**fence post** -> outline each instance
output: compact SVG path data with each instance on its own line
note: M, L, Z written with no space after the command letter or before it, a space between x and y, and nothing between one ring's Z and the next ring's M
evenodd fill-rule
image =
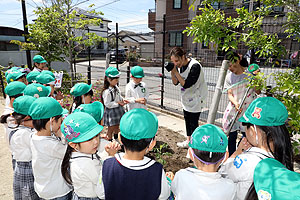
M209 124L214 124L220 100L225 79L227 71L229 67L229 61L227 60L223 60L221 69L220 70L218 80L214 94L212 101L212 103L210 107L207 122Z
M163 102L164 96L164 80L165 74L164 70L165 56L165 37L166 31L165 33L166 27L166 16L164 13L163 18L163 37L162 54L162 71L161 88L161 108L164 108L164 100Z
M1 80L1 84L4 100L6 97L6 95L4 91L4 85L2 73L2 69L0 72L0 77L1 75L0 79L1 78L0 82Z
M131 82L130 81L130 64L128 64L127 69L127 83ZM130 63L130 62L129 61L129 63Z
M118 36L119 38L118 33L118 23L116 23L116 56L115 54L116 58L116 67L119 71L118 64L118 44L119 46L118 41Z
M89 45L88 50L88 58L89 62L88 67L88 84L91 84L91 49ZM87 27L88 32L89 34L89 27Z

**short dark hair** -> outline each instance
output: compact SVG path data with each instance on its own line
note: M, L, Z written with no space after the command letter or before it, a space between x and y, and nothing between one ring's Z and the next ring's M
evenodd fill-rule
M21 94L17 94L13 96L9 96L10 100L13 98L17 98L18 97L23 96L23 93L19 93Z
M17 123L18 127L19 127L19 125L24 121L25 117L27 116L16 112L13 112L12 115ZM31 120L31 116L30 119L28 120Z
M173 47L175 48L171 49L170 53L170 57L173 56L177 57L181 57L186 55L186 53L182 48L178 47Z
M223 158L226 152L223 153L219 152L212 152L211 159L210 156L210 152L206 151L203 151L196 149L193 148L194 153L197 157L206 162L211 163L215 163L219 161Z
M47 122L51 119L49 118L47 119L45 119L33 120L33 124L34 128L38 131L41 131L42 129L46 129L46 126ZM55 121L59 121L57 120L62 116L60 115L56 116L54 118Z
M121 135L121 140L126 150L134 152L140 152L149 146L151 141L156 137L145 139L135 140L131 140L126 138Z
M240 60L240 55L239 57L238 53L232 51L228 51L230 52L227 52L225 56L225 60L228 60L232 62L233 63L234 63L239 60L239 64L243 67L248 67L249 64L247 60L243 55L241 59Z

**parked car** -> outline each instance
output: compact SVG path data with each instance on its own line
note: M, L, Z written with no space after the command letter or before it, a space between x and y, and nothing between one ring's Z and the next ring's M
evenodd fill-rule
M121 63L125 62L127 57L126 58L126 53L124 49L119 49L118 52L118 58L116 58L116 49L112 49L110 52L110 63L114 62L117 63L115 62Z

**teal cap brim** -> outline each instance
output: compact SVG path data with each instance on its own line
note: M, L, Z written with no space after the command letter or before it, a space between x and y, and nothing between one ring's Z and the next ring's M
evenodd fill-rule
M86 135L82 137L77 137L79 138L72 141L74 143L78 143L90 140L91 139L101 132L102 131L104 127L98 124L97 124L89 130L86 131L90 133L88 134L86 134Z

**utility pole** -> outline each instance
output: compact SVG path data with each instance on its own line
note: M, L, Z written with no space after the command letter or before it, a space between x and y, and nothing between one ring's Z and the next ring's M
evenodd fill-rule
M24 32L25 42L28 42L28 34L29 34L27 26L28 22L27 21L26 11L25 0L21 0L22 10L23 16L23 20ZM30 70L32 69L31 57L30 50L26 50L27 65Z
M116 67L119 71L118 64L118 58L119 60L118 55L119 57L118 52L118 45L119 47L118 40L119 36L118 35L118 23L116 23Z

